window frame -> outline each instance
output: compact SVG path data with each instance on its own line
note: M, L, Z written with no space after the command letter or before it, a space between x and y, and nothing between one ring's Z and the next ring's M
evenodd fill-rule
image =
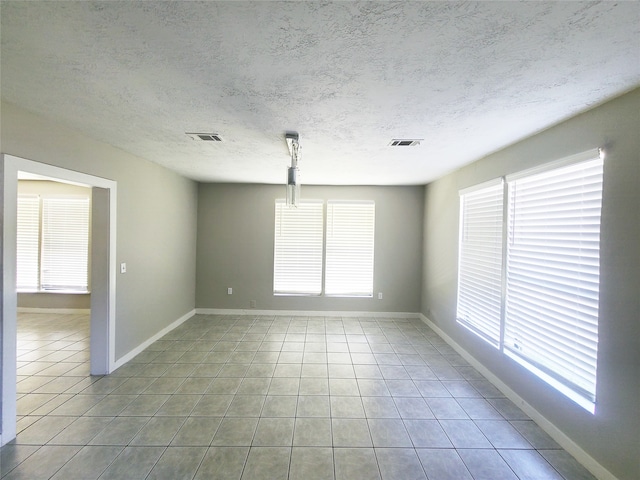
M17 200L17 214L16 251L16 290L21 293L38 292L40 288L41 240L41 200L39 195L31 194L19 194ZM26 277L30 279L26 282L21 282ZM29 210L24 212L23 208Z
M277 272L279 259L277 250L278 244L279 213L277 209L295 211L298 209L287 207L285 199L275 199L275 205L274 236L273 286L272 290L274 296L307 296L330 297L365 298L373 298L374 271L375 255L375 201L371 200L326 200L327 208L325 209L325 200L311 200L309 199L301 200L300 204L318 204L322 205L322 218L320 227L322 231L321 251L320 282L320 286L319 290L302 291L298 290L284 290L278 287ZM346 205L357 206L368 205L372 206L371 233L371 248L370 252L371 260L371 292L349 292L327 293L326 288L327 258L327 247L329 240L327 238L327 233L330 229L328 223L332 214L328 211L337 205Z
M90 279L89 267L91 224L91 197L82 195L30 194L18 194L18 204L22 198L38 198L38 215L37 236L38 250L37 273L37 284L16 289L20 293L40 293L83 294L90 293L89 283ZM49 211L45 204L66 201L81 202L86 205L86 210L80 212L83 222L81 226L83 237L76 236L69 237L69 232L63 230L62 234L54 233L54 241L59 242L62 237L67 236L62 242L67 244L69 240L84 243L84 251L80 252L79 261L83 272L75 279L81 281L76 285L68 284L55 286L54 284L61 276L55 274L48 278L45 269L51 268L51 262L55 261L56 253L49 250L52 246L45 230L45 223L50 221L49 214L45 210ZM55 249L59 255L65 248L63 244L62 248ZM20 266L18 263L16 275L18 278ZM63 206L63 211L68 212L68 207ZM77 214L75 220L79 219ZM66 272L62 272L63 277ZM69 279L69 273L66 274Z
M375 254L375 201L327 200L327 210L324 251L325 255L323 292L325 296L338 297L356 297L373 298L373 293ZM347 287L337 279L346 267L360 277L359 281L350 280L351 287ZM354 229L347 231L342 228L346 226L340 219L348 220L348 224Z
M325 212L323 200L300 200L297 208L288 207L285 199L276 199L275 204L274 237L273 286L272 292L276 296L322 296L324 253L324 218ZM288 249L294 248L301 249L294 246L301 237L307 243L302 248L309 250L320 250L314 253L319 257L305 263L306 267L314 266L317 271L311 272L311 276L306 280L306 285L316 284L316 288L298 289L288 287L296 282L296 278L286 278L293 277L292 271L297 270L295 266L297 254L292 261L288 259L285 254ZM304 219L309 222L294 232L299 238L283 238L282 229L292 227L291 223L285 224L286 220L290 222L296 215L300 217L305 210L309 217ZM279 237L284 239L284 244L278 241ZM319 207L319 212L312 210ZM312 222L316 222L315 226Z
M504 300L504 216L504 178L499 178L459 191L460 205L459 225L458 280L456 311L456 320L496 348L501 348L503 331L501 319ZM464 262L467 255L483 261L485 265L498 270L488 277L484 272L463 271L468 266L473 267L472 261ZM482 224L469 225L465 214L467 206L478 209L482 209L485 220ZM486 239L486 229L492 230L499 229L499 233L488 243ZM472 226L476 234L485 238L468 240L467 233ZM482 295L470 291L473 284L478 285L480 282L484 291ZM482 314L469 319L469 316L474 309L482 309ZM471 205L466 200L477 196L483 198L482 207L477 198ZM501 204L494 206L495 212L489 212L491 206L487 203L498 200ZM497 248L501 258L491 258L491 251ZM495 279L496 272L499 278L498 289L491 282ZM494 200L490 198L492 190L496 190ZM482 320L490 320L490 325L483 324ZM491 311L492 306L497 308L497 311ZM490 219L490 215L500 216ZM492 222L487 226L488 220Z

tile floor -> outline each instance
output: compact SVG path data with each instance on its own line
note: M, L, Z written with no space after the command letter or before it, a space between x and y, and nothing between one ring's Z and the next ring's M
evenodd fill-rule
M594 479L590 474L420 320L380 318L194 316L108 377L88 377L88 320L87 316L30 314L20 316L18 328L18 438L1 449L0 470L1 479L172 479L395 479L466 480Z

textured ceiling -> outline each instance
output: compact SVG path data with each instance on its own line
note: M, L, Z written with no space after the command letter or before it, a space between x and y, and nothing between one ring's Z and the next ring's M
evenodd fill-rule
M51 2L1 1L1 93L4 100L57 120L97 139L201 181L283 183L289 159L283 133L297 130L301 139L300 166L303 184L422 184L640 85L640 2L196 2ZM216 132L222 136L222 143L195 142L184 132ZM425 139L419 147L388 147L393 138Z

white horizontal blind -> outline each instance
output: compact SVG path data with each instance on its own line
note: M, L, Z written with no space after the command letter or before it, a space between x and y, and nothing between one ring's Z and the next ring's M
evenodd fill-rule
M509 197L507 272L507 290L505 320L505 350L523 359L588 400L594 401L595 395L598 336L600 220L602 199L603 163L599 157L592 160L517 179L508 183Z
M327 201L327 210L326 256L325 277L325 293L329 295L350 296L373 296L375 209L375 203L371 201Z
M17 203L17 252L16 259L17 275L16 286L18 291L38 290L39 286L39 262L40 240L40 198L36 195L19 195Z
M89 198L80 198L44 197L42 204L42 247L41 286L42 290L61 290L88 291L88 256L89 234Z
M298 208L289 208L283 200L276 200L275 207L274 275L274 294L320 295L322 290L323 234L323 201L300 201Z
M504 193L503 183L499 182L492 185L465 193L461 191L459 262L457 316L458 321L497 346L500 340L502 292L503 211Z

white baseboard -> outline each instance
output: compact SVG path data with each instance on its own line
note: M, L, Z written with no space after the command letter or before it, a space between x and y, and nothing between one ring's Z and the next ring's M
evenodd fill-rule
M123 365L143 351L149 346L171 331L176 328L189 319L196 313L195 309L190 311L163 329L142 343L126 354L115 361L114 366L114 371L118 368Z
M367 316L379 318L407 318L420 319L420 314L409 312L375 312L353 311L322 311L268 310L246 309L226 309L204 308L196 308L196 314L211 315L227 315L258 316L301 316L314 317L318 316L335 317L348 317Z
M17 307L17 313L25 313L58 314L90 314L92 310L88 309L82 309L60 308L46 308L24 307Z
M545 417L503 382L495 375L457 343L435 324L423 314L419 314L422 321L431 328L489 381L509 399L519 407L563 448L569 453L581 464L600 480L618 480L615 476L599 463Z

